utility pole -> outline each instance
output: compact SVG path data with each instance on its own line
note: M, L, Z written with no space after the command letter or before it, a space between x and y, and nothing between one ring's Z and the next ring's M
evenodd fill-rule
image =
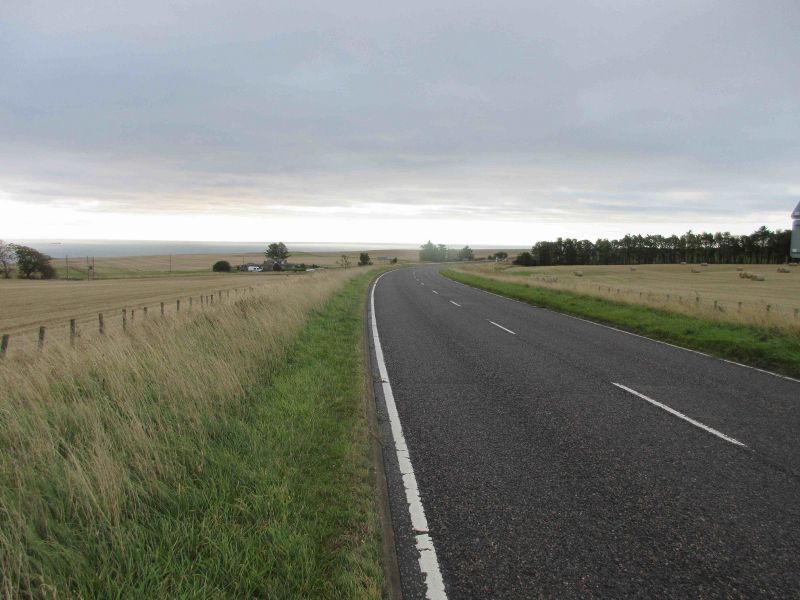
M169 272L171 275L172 269L172 256L170 253L169 258Z
M790 248L790 256L796 259L800 259L800 204L799 202L792 214L793 224Z
M65 279L68 280L69 280L69 265L68 254L65 258L66 262L66 266Z

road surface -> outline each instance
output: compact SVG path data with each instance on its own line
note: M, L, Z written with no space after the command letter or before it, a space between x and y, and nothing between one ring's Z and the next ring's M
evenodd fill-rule
M375 284L370 313L371 333L378 332L379 348L372 339L375 386L403 594L405 598L656 597L800 597L800 383L486 293L445 279L432 266L389 271Z

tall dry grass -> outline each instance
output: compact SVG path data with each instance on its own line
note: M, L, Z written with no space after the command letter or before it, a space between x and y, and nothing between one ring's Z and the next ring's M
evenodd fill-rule
M487 277L495 280L570 292L722 322L770 328L800 336L800 296L793 305L785 296L793 289L800 291L800 268L795 268L787 274L776 274L770 279L771 286L784 285L784 289L760 291L751 289L760 282L743 279L733 266L728 266L723 274L719 266L715 281L703 280L705 267L693 275L689 266L661 265L644 265L633 270L628 267L584 267L578 273L569 267L521 268L492 264L458 266L455 270Z
M167 319L154 319L100 343L80 343L75 350L60 347L45 353L20 353L0 363L0 594L4 597L63 597L49 579L56 571L64 581L90 568L86 554L74 552L74 535L86 537L87 547L130 556L129 537L120 538L120 521L145 518L147 512L201 472L210 422L225 419L230 410L245 403L249 388L266 377L281 360L287 343L300 331L312 311L319 308L359 270L351 269L286 279L281 286L270 286L235 301Z

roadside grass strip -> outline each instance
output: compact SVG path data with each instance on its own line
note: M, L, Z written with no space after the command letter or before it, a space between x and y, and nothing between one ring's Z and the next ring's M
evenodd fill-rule
M161 453L135 455L140 464L117 463L115 475L130 490L117 513L85 514L67 490L74 489L57 478L25 471L27 497L11 492L0 497L1 597L64 598L381 598L383 580L369 436L364 401L363 309L371 272L352 277L324 301L309 309L303 325L269 352L275 358L253 362L260 371L242 387L241 395L221 396L211 411L191 413L191 422L168 414L170 390L154 378L149 397L151 421L140 418L150 439L168 449ZM197 351L195 360L206 360L202 352L215 352L213 360L242 381L248 360L233 342L217 354L215 343ZM275 327L281 318L274 297L240 302L229 311L272 311ZM66 438L54 441L55 458L77 446ZM120 412L132 410L108 395L100 399ZM81 393L103 396L102 381ZM6 430L0 444L5 452L15 432ZM152 375L131 369L132 383ZM3 471L3 482L11 486L12 471ZM76 422L74 436L80 436L81 423ZM77 467L68 477L81 477ZM9 528L12 518L22 521ZM269 336L269 327L257 334Z
M503 282L451 270L441 270L442 275L463 284L536 306L610 325L634 333L687 348L709 353L714 356L777 372L792 377L800 377L800 337L776 330L752 326L722 323L662 310L628 304L570 292L537 287L527 284Z

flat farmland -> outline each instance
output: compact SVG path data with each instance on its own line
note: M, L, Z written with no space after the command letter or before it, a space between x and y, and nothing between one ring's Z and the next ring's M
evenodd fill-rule
M87 279L88 267L94 262L96 278L101 279L135 277L190 276L212 272L212 265L219 260L225 260L234 266L251 262L260 264L264 259L264 254L260 252L248 253L209 253L139 256L117 257L69 257L69 279ZM342 255L346 255L353 266L357 264L360 252L367 251L375 265L386 264L394 257L401 263L419 262L419 249L366 249L359 251L315 252L290 252L289 262L296 263L314 264L324 267L339 267ZM66 259L54 259L52 263L61 278L66 278ZM485 257L498 251L494 249L480 249L474 251L477 257ZM511 254L519 251L505 249Z
M234 266L251 262L260 264L265 258L263 253L216 253L115 257L94 257L94 268L98 279L137 277L157 277L166 275L187 276L212 272L212 266L216 261L225 260ZM338 267L342 254L347 255L352 265L357 264L360 251L348 251L346 252L291 252L289 262L296 263L314 264L325 267ZM413 249L391 250L372 250L366 249L375 265L395 257L402 262L418 260L418 251ZM87 267L92 264L92 258L82 257L69 257L69 279L86 279L88 271ZM65 278L67 265L65 259L56 259L52 261L61 279ZM379 256L387 260L379 261Z
M569 291L667 310L733 322L776 327L800 334L800 266L789 267L789 273L778 273L778 265L644 265L626 266L618 265L538 267L518 267L507 264L483 263L462 266L460 270L500 280ZM763 275L764 281L741 278L738 270Z
M0 304L3 308L0 314L0 332L13 334L32 329L41 325L66 329L70 319L76 319L80 322L96 321L98 313L103 312L108 319L121 313L121 309L141 309L147 306L151 311L160 310L160 303L165 301L167 311L175 311L177 299L182 299L186 309L190 296L196 304L200 297L230 290L276 285L290 277L306 277L314 274L240 274L236 273L178 277L136 278L87 281L68 281L60 280L46 281L13 279L0 281Z

